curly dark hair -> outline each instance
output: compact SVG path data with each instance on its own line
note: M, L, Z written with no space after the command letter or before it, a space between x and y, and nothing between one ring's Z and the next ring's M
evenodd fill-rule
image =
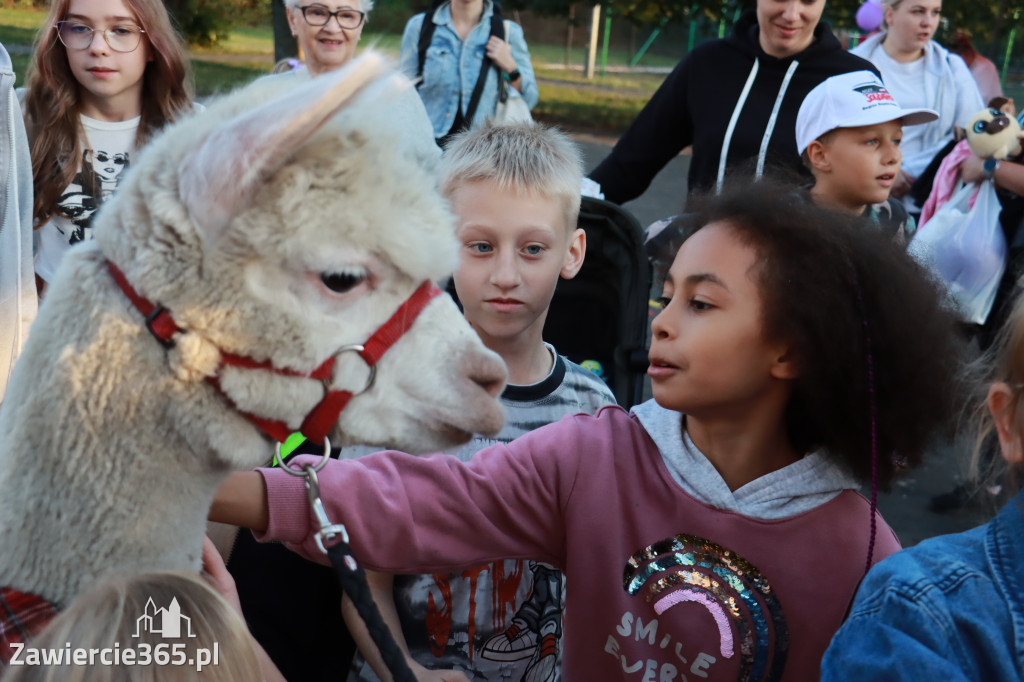
M815 206L792 187L765 181L730 185L720 196L691 197L688 214L675 225L675 238L665 245L672 252L691 234L713 222L727 222L759 255L758 283L763 299L765 334L792 343L799 370L785 418L791 444L800 453L822 450L842 460L861 482L872 481L872 439L878 451L877 482L884 490L897 470L920 464L924 451L945 427L951 432L967 394L964 376L965 345L940 285L899 246L863 218Z

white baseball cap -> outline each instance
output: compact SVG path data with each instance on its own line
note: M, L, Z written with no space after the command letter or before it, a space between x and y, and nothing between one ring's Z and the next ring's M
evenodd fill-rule
M802 154L812 142L828 132L837 128L851 128L899 120L904 125L916 125L930 122L938 119L938 113L929 109L903 109L887 90L877 75L870 71L865 70L842 74L830 77L811 90L801 104L796 120L796 137L798 153Z

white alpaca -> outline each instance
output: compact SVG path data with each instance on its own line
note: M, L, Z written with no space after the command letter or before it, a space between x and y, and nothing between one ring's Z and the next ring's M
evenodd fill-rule
M112 570L198 569L205 519L214 492L231 468L251 468L269 462L274 444L241 413L282 421L295 430L326 392L320 380L220 365L223 352L306 375L336 354L333 386L357 392L367 383L367 364L343 346L364 343L421 284L447 276L457 257L452 218L436 189L434 157L403 138L405 124L394 103L403 80L383 73L380 58L370 54L347 69L300 85L269 78L214 104L205 113L174 125L151 144L95 222L95 240L70 251L33 327L0 409L0 585L39 595L59 607ZM409 449L440 448L501 428L501 411L496 399L505 378L500 358L484 348L449 298L433 297L410 329L379 362L373 387L353 398L333 427L332 443L386 443ZM108 270L108 260L117 265L140 296L166 307L181 330L169 351L156 340ZM217 373L223 395L204 379Z

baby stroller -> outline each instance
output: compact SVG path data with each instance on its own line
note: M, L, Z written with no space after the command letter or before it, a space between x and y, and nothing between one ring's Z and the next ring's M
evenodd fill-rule
M645 251L643 230L634 216L618 205L599 199L583 197L577 226L586 231L587 243L586 256L581 270L573 280L559 280L542 336L561 353L576 363L591 367L590 361L596 361L619 404L626 408L642 401L647 362L649 297L651 284L651 267Z

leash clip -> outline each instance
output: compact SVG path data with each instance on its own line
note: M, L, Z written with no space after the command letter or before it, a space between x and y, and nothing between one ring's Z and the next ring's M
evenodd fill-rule
M307 464L304 468L305 485L310 504L314 515L320 528L314 535L317 545L322 553L327 554L327 548L325 543L329 543L340 537L341 541L347 544L349 539L346 527L342 524L332 524L327 514L320 496L317 468ZM355 570L355 562L350 553L346 554L345 560L349 570Z
M283 461L282 452L282 443L277 445L273 463L292 476L303 476L309 502L314 516L319 527L314 536L318 547L324 554L328 553L327 544L339 539L347 545L349 538L346 527L342 524L334 524L330 521L320 496L320 490L317 472L322 469L330 458L331 446L329 438L325 436L324 441L324 449L321 461L315 465L305 465L301 471L290 466ZM355 571L357 566L355 561L350 553L346 553L345 562L350 571ZM301 441L299 440L286 445L292 452Z

